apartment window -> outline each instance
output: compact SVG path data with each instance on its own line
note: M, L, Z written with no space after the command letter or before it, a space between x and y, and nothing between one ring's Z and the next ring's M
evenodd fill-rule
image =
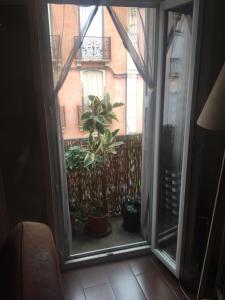
M98 70L88 70L82 72L82 79L83 99L83 105L86 106L89 104L88 96L90 95L94 95L99 97L102 98L104 91L103 72L104 71Z
M99 7L99 8L91 24L90 25L88 30L86 34L87 37L102 37L103 35L103 12L102 7ZM90 6L86 7L80 6L79 9L79 22L80 30L82 29L91 13L93 9L93 6Z
M137 8L129 8L129 36L132 40L134 43L137 39Z

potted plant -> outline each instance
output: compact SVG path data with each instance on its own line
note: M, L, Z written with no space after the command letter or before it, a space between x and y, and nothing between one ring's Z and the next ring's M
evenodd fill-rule
M123 201L122 206L123 225L124 229L128 231L129 232L138 232L140 229L140 216L141 204L140 197L136 196L137 197L126 196Z
M69 207L72 230L72 231L74 235L79 234L83 231L83 227L85 216L82 206L79 200L79 194L73 191L69 191ZM66 169L68 173L71 172L78 172L84 168L84 159L87 153L86 149L80 146L75 145L71 145L65 152L65 157Z
M101 166L102 197L97 198L91 200L90 210L88 214L88 219L87 228L88 232L96 236L101 236L105 235L111 231L108 219L109 207L108 209L107 188L107 179L106 181L107 168L106 163L109 156L117 154L116 150L123 142L114 140L118 134L119 128L113 131L109 130L113 120L118 120L113 110L114 108L122 106L124 103L111 103L109 95L107 93L102 100L98 97L93 95L89 95L89 105L82 115L83 125L83 130L88 132L88 145L86 149L87 153L84 159L84 167L89 168L97 163L102 165Z

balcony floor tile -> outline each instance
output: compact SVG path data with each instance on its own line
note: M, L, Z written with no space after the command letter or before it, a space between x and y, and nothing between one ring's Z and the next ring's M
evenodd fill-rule
M96 250L113 247L118 246L134 243L140 242L144 241L140 233L132 233L125 231L122 225L123 222L122 217L111 217L110 221L112 225L112 231L108 236L100 238L97 238L91 237L84 233L78 234L80 235L73 236L73 253L81 253Z

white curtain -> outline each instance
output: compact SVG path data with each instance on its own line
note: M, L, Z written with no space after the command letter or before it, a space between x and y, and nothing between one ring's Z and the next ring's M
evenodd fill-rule
M98 10L98 6L95 6L90 13L88 18L87 19L87 20L83 26L83 28L80 28L80 33L76 40L75 40L71 50L63 67L60 73L59 78L57 81L57 83L55 89L55 95L58 95L59 90L60 90L64 83L66 79L73 62L82 44L84 38ZM62 30L62 34L63 36L63 32Z
M107 7L108 11L119 34L122 40L124 45L131 57L139 73L142 77L146 85L150 89L154 89L154 78L153 80L154 75L152 71L152 61L147 50L149 41L147 35L148 30L145 26L145 15L146 9L137 8L138 16L137 14L138 32L138 40L133 39L132 32L130 32L125 18L126 12L127 8L123 7Z
M95 95L101 98L102 98L103 94L103 73L102 71L94 70L92 71L84 71L82 74L82 84L83 88L84 104L85 106L88 105L89 101L88 96L91 95Z
M99 7L97 12L90 25L85 35L88 36L98 37L102 37L103 31L103 24L102 20L103 20L102 16L103 10L102 12L102 7ZM92 6L87 7L85 6L81 6L80 5L79 10L80 28L83 28L89 16L93 10L94 7Z

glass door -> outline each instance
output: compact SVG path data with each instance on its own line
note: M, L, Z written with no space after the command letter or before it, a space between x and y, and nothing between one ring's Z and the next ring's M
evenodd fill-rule
M153 251L167 266L177 276L179 277L182 234L183 223L184 219L184 207L186 176L186 170L188 147L188 141L191 105L192 99L192 84L194 59L195 45L194 41L195 33L195 25L196 21L194 15L196 7L196 2L180 1L178 6L176 0L172 6L170 1L165 1L162 5L160 18L161 32L161 43L159 51L159 66L160 70L158 76L158 96L157 113L155 158L157 163L154 176L155 184L154 183L153 218Z

